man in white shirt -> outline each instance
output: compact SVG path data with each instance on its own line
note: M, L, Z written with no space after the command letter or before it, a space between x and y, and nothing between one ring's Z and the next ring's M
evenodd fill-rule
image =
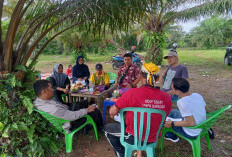
M172 85L171 84L172 90L181 98L177 101L177 105L179 110L176 109L172 110L168 117L174 118L179 118L181 121L170 120L166 121L164 127L168 127L166 128L172 127L175 131L188 138L195 138L200 134L201 130L202 129L190 129L186 127L189 127L194 126L199 124L205 121L206 119L206 112L205 108L206 104L203 98L200 94L196 93L190 93L189 90L190 86L189 82L185 79L181 78L173 78ZM174 134L170 132L169 132L165 134L165 139L170 140L174 142L176 142L180 139Z

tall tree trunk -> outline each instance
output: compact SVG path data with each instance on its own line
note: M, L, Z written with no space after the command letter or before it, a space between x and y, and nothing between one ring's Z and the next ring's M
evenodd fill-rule
M1 50L2 46L1 48L2 44L2 29L1 20L0 21L0 57L2 53L1 51L3 50ZM4 0L1 0L0 3L0 19L2 18L3 6Z
M2 30L1 19L0 21L0 71L2 71L6 68L4 67L3 58L2 60L3 57L3 49L2 34ZM4 1L5 0L1 0L0 3L0 20L2 17L3 5Z
M165 47L166 43L165 39L165 35L161 32L155 32L154 35L154 37L152 41L151 41L153 46L151 48L149 52L147 52L146 61L148 62L152 62L156 64L156 65L160 65L162 64L163 56L163 50Z
M16 32L18 27L17 23L19 22L19 18L24 5L26 1L27 0L19 0L15 8L11 17L10 24L9 24L4 45L3 56L4 54L4 64L7 71L11 72L12 70L11 64L12 60L12 53L14 40Z

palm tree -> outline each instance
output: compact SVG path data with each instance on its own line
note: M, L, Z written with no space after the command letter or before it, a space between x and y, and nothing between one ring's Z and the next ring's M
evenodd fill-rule
M129 25L129 21L137 21L141 22L141 18L145 15L147 20L143 22L145 30L155 39L152 42L151 51L147 53L147 59L152 61L156 58L158 58L157 63L160 63L162 59L162 43L165 39L162 34L165 26L176 20L186 20L202 16L210 15L216 12L219 13L231 13L232 0L223 0L219 1L205 0L133 0L128 1L122 0L62 0L18 0L12 12L9 25L4 40L3 38L1 21L0 24L0 71L6 71L10 72L14 71L17 65L27 66L30 56L35 49L36 45L49 33L53 32L54 34L41 48L37 53L32 61L34 63L46 45L60 34L73 27L80 27L95 35L100 35L105 33L107 27L113 34L117 30L128 29ZM3 5L8 5L8 1L0 0L0 18L3 18ZM15 37L17 36L21 37L18 39ZM191 1L193 5L189 5Z
M192 43L197 43L195 44L199 47L213 48L214 47L222 46L224 41L224 34L223 30L225 23L226 25L227 19L215 17L211 19L207 19L201 22L199 26L194 29L190 32L192 35L191 40L192 38Z
M6 71L11 72L15 71L15 66L20 65L27 66L30 56L35 49L36 45L49 33L53 34L49 40L44 44L34 57L32 63L36 60L46 45L57 36L69 29L73 27L79 27L86 30L90 33L101 35L108 28L113 33L117 29L128 28L129 19L137 19L141 18L148 4L146 0L133 0L129 1L119 0L65 0L62 1L58 0L18 0L13 10L7 32L5 35L5 39L2 39L2 28L0 22L0 71ZM8 5L2 0L0 2L0 18L2 17L4 8L3 5ZM19 35L20 39L16 39L17 35Z
M162 50L164 47L165 38L164 33L164 28L171 23L178 21L186 21L190 19L196 19L201 16L209 16L215 13L220 14L231 14L232 4L232 0L222 0L218 1L208 0L152 0L147 10L146 14L144 18L145 19L142 23L144 28L150 36L152 36L153 40L151 40L151 48L146 57L150 61L155 61L156 64L161 64L163 56Z

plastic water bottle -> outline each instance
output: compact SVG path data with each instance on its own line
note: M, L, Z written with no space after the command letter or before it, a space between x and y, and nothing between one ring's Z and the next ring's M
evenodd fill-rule
M93 85L91 81L89 83L89 90L92 95L93 92Z

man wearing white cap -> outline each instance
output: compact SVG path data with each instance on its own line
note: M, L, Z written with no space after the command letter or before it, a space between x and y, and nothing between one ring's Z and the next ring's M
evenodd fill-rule
M122 97L117 100L114 106L111 107L109 113L112 118L117 115L120 109L128 107L142 107L146 108L159 109L165 111L168 116L171 110L172 104L170 96L166 93L162 91L157 87L155 82L159 79L158 73L161 69L153 63L145 63L142 67L140 74L140 80L143 85L139 88L132 88L122 95ZM118 157L124 157L125 150L123 146L121 145L120 140L121 132L120 127L120 123L109 123L104 126L105 135L112 146L117 156ZM126 115L126 132L125 137L126 135L125 141L128 143L133 143L134 139L134 118L133 113L129 112ZM147 142L152 143L156 141L156 133L161 121L160 117L156 114L152 114L151 117L152 119L150 129L150 133ZM137 157L141 157L141 151L138 151ZM147 128L143 127L143 132L145 132ZM144 121L146 122L146 117L144 117Z
M163 58L168 60L169 65L167 69L163 74L160 80L160 82L164 82L163 81L165 77L165 80L163 86L161 90L167 92L171 95L172 95L172 100L174 100L178 98L178 96L176 95L174 95L174 91L170 89L172 88L171 87L172 79L175 78L181 78L188 79L189 77L187 68L185 66L178 63L178 56L176 51L172 50Z

